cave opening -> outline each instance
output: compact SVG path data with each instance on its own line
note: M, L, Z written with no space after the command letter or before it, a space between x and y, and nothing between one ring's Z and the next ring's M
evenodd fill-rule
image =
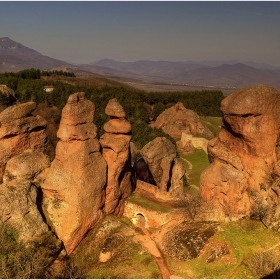
M135 189L137 180L140 180L145 182L156 186L155 180L154 179L149 169L149 167L148 165L143 158L139 158L134 164L132 170L132 174L134 181L133 179L134 184L133 185L135 191Z

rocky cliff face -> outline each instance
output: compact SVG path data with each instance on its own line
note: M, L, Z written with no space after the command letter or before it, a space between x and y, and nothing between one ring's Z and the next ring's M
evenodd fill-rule
M33 116L32 113L36 107L36 102L28 102L21 104L11 106L2 111L0 115L0 183L3 179L3 175L6 163L10 159L14 156L21 154L25 150L30 148L35 150L44 151L46 146L46 133L45 135L46 121L42 117L38 116Z
M108 166L108 170L105 205L104 210L107 213L113 213L118 216L122 215L124 207L124 200L131 194L132 190L131 184L130 155L131 124L125 119L126 113L116 99L111 99L105 108L105 112L111 119L103 126L106 133L101 136L100 141L102 148L102 154L106 161Z
M57 135L60 140L57 144L55 158L50 167L45 173L43 182L41 184L44 196L43 203L44 210L54 229L57 235L63 242L68 254L72 252L82 239L87 231L101 218L102 214L101 208L104 204L105 198L106 168L106 163L100 152L100 145L96 137L96 127L93 123L94 109L94 104L85 98L84 93L75 93L70 96L62 112L61 121Z
M170 108L165 110L162 114L160 114L153 125L153 126L157 128L161 128L164 132L168 134L174 138L181 138L182 131L195 136L199 136L204 137L209 139L214 137L213 133L206 127L202 124L199 117L197 113L191 110L185 108L183 104L180 102L174 106Z
M223 115L223 127L218 137L210 140L208 147L209 157L211 163L207 169L201 174L201 193L202 197L207 204L210 218L218 220L226 218L233 219L237 219L244 216L256 214L258 206L269 208L272 216L276 214L279 201L278 197L279 189L277 183L280 177L277 167L280 159L278 151L280 122L280 97L279 92L272 88L262 85L256 87L241 89L231 94L221 102L221 108Z

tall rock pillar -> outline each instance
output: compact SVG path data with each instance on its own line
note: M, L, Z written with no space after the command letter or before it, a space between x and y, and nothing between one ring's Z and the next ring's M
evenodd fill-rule
M76 247L82 239L87 231L101 218L102 214L101 208L103 207L104 203L106 175L106 163L100 152L100 145L96 137L97 133L97 129L93 122L94 110L94 104L90 101L86 99L84 93L80 92L71 95L63 109L59 128L57 135L60 140L57 145L55 158L50 167L46 172L45 177L41 185L43 192L43 205L46 216L50 221L57 235L63 242L67 253L70 254Z
M109 101L105 109L105 113L112 118L104 125L105 134L102 135L100 139L100 143L103 149L103 154L108 166L108 174L106 192L106 198L104 210L107 213L112 213L118 216L122 215L124 207L124 200L132 193L131 180L130 181L131 176L129 160L130 154L130 145L129 145L131 137L130 133L131 131L131 125L125 118L126 114L122 106L118 102L115 98Z

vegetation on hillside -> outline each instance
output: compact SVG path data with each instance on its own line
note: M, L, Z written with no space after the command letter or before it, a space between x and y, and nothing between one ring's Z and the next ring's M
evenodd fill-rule
M0 226L0 279L15 278L27 279L30 278L45 278L47 277L46 273L48 268L57 256L61 248L61 244L51 232L43 234L39 237L31 244L25 244L19 240L17 231L11 226L1 221Z
M178 102L182 102L186 108L196 111L200 116L220 117L220 102L224 97L222 92L217 90L209 91L204 90L200 91L166 92L147 92L131 88L126 86L112 85L93 86L83 78L83 83L79 82L79 78L75 78L76 82L73 79L71 73L60 71L47 72L34 69L28 69L13 73L4 73L0 74L0 84L4 84L14 90L17 98L21 102L35 101L38 104L44 102L48 103L62 109L66 103L69 96L76 92L85 92L87 98L95 104L95 114L94 123L97 125L100 137L104 133L103 128L104 123L109 119L105 112L105 107L110 99L116 98L123 107L126 112L128 121L132 124L132 141L141 147L158 136L164 136L168 138L173 142L175 141L161 130L149 127L149 122L156 119L158 115ZM44 92L44 86L49 85L54 87L53 92ZM3 98L6 105L12 105L14 101ZM59 75L65 77L64 81L58 80ZM47 79L41 77L44 75L50 75Z

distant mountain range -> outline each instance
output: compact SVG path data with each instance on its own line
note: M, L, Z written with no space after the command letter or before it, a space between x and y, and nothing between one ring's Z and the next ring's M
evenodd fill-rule
M43 70L60 69L73 72L79 75L95 75L118 79L118 80L133 79L141 82L154 83L199 85L213 87L235 88L263 84L269 85L280 90L280 67L273 66L268 64L258 63L249 61L241 63L237 61L205 61L201 62L193 61L178 61L174 62L166 61L157 61L141 60L133 62L121 62L110 59L103 59L92 63L76 65L49 57L43 55L37 51L29 48L6 37L0 38L0 72L16 72L23 69L34 68Z

